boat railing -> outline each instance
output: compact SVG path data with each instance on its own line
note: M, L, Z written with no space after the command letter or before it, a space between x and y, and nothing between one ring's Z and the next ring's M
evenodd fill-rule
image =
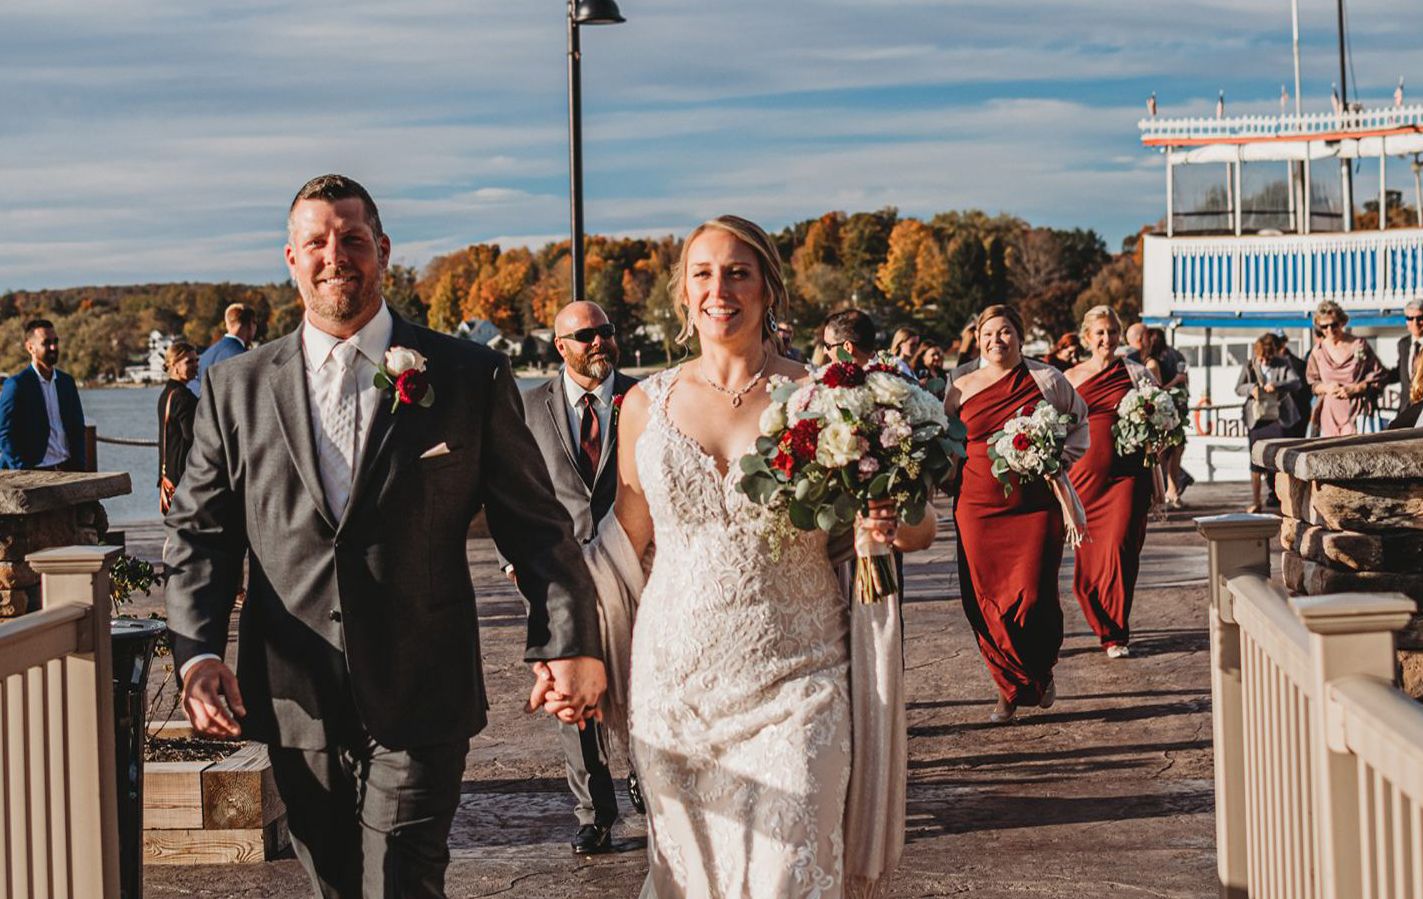
M1347 308L1401 309L1407 302L1423 294L1423 228L1343 233L1199 237L1146 236L1144 245L1143 284L1144 314L1167 315L1188 311L1228 314L1263 313L1296 313L1329 299Z

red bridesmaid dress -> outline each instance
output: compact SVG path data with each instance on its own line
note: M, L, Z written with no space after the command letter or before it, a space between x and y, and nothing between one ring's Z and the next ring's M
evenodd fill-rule
M1104 647L1128 644L1130 637L1129 619L1152 494L1152 479L1140 453L1125 458L1117 454L1112 433L1120 400L1135 385L1124 361L1119 358L1076 388L1089 407L1090 444L1086 454L1069 469L1070 479L1086 510L1089 540L1075 550L1074 593L1090 626Z
M1049 486L1039 481L1017 486L1005 498L1002 484L992 475L986 441L1010 419L1035 408L1044 398L1027 366L1022 363L991 386L967 398L958 411L967 429L967 452L954 511L958 538L958 568L964 609L991 674L1005 700L1018 706L1037 705L1051 683L1063 637L1063 618L1058 591L1058 574L1063 555L1064 527L1062 511Z

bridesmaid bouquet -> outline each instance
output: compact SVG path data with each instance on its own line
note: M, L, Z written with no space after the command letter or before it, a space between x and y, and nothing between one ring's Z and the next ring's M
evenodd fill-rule
M1118 421L1112 427L1115 448L1119 456L1128 456L1143 450L1145 467L1153 466L1161 452L1185 442L1185 419L1174 393L1153 385L1142 385L1127 392L1117 406Z
M794 531L822 530L835 537L847 533L871 499L894 499L900 517L911 525L921 520L934 489L950 481L954 456L964 457L966 430L960 421L948 419L940 400L914 382L903 377L890 359L879 356L863 367L845 358L814 371L809 382L800 385L784 377L774 377L767 387L773 400L762 415L756 448L739 460L743 475L736 488L754 502L775 513L769 538L774 557ZM889 547L856 531L857 599L872 604L899 591Z
M1018 483L1037 481L1050 482L1062 472L1062 453L1069 427L1075 423L1075 416L1061 412L1049 403L1040 402L1032 413L1019 413L988 439L987 450L993 475L1003 486L1005 498Z

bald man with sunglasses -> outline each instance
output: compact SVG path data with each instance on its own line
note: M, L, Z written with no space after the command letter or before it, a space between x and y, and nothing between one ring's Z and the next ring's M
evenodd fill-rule
M592 540L603 517L613 508L617 488L616 453L617 410L621 398L637 381L617 371L620 354L615 327L596 303L576 300L559 311L554 321L554 346L564 363L559 372L545 384L523 393L525 420L538 445L559 500L573 520L575 537L584 544ZM579 829L571 845L579 856L611 851L611 828L619 813L600 724L591 721L585 729L559 724L569 787L574 796ZM629 795L635 809L642 811L634 774L629 777ZM505 573L517 583L518 571L505 563Z

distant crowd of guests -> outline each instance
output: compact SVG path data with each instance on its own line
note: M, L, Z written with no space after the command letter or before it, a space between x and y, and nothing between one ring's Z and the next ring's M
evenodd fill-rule
M1340 437L1357 433L1360 421L1376 413L1385 387L1396 382L1400 392L1400 409L1387 426L1391 429L1416 428L1423 405L1423 299L1413 299L1404 309L1407 333L1397 340L1397 366L1390 370L1381 361L1367 340L1348 331L1349 314L1335 301L1320 302L1313 315L1313 345L1305 360L1294 355L1284 334L1266 331L1255 340L1249 360L1241 367L1235 391L1244 401L1242 415L1251 445L1260 440L1287 437ZM1257 511L1276 501L1265 480L1269 472L1251 463L1252 501L1248 511Z

